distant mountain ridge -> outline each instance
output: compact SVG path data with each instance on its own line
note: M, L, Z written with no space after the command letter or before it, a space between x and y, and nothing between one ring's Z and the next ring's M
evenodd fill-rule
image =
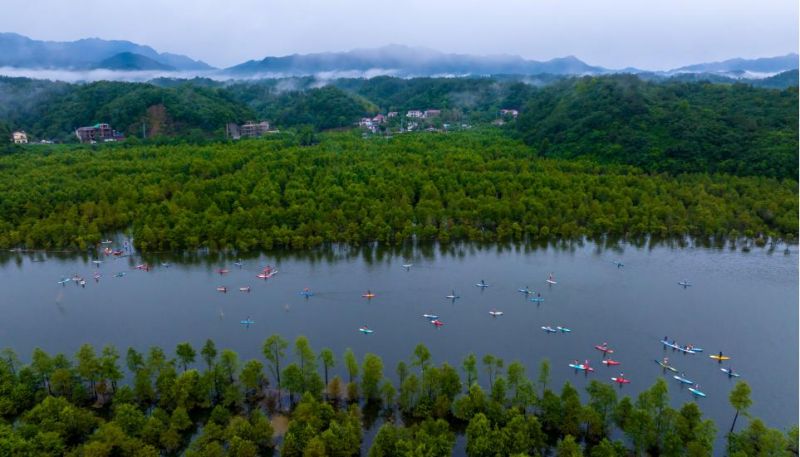
M425 48L416 48L399 45L389 45L384 47L368 49L357 49L345 52L333 52L306 54L296 54L279 57L267 57L259 61L253 60L225 69L223 73L235 76L252 76L262 74L278 74L286 76L298 76L328 72L366 72L371 71L398 76L473 75L506 74L598 74L610 72L605 68L589 65L573 56L552 59L544 62L529 60L513 55L497 55L479 56L463 54L449 54Z
M719 62L703 63L681 67L670 71L672 73L682 72L703 73L720 73L739 74L748 72L753 73L764 73L775 74L789 70L798 68L798 62L799 56L795 52L781 56L752 59L735 58Z
M0 66L37 69L52 69L81 70L97 68L104 68L101 63L117 55L124 53L135 54L169 68L185 71L207 71L215 69L204 62L182 55L167 53L159 53L150 47L122 40L104 40L97 38L90 38L67 42L44 41L36 40L14 33L0 33ZM152 63L133 57L126 57L131 62L138 61L147 66L152 66ZM112 65L120 62L112 61Z
M135 53L127 52L122 52L103 60L93 67L97 69L105 69L125 71L176 71L175 67L167 65L150 58Z
M151 47L127 41L90 38L67 42L35 40L15 33L0 33L0 67L33 70L21 75L34 74L39 70L65 70L82 75L73 80L86 80L85 71L103 69L117 71L113 74L102 72L87 79L107 78L126 80L146 80L154 76L141 76L154 72L183 72L182 77L202 76L218 79L252 79L303 76L320 76L324 78L353 77L368 78L381 75L404 77L513 75L597 75L615 73L631 73L651 77L669 77L678 75L693 74L700 78L760 79L798 68L798 55L794 53L781 56L752 59L735 58L719 62L700 63L663 71L650 71L629 67L621 69L610 69L589 64L572 55L543 61L529 60L519 56L506 54L482 55L446 53L423 47L412 47L396 44L375 48L281 56L268 56L260 60L252 60L224 69L217 69L201 61L182 55L158 52ZM20 72L10 70L5 73L20 76Z

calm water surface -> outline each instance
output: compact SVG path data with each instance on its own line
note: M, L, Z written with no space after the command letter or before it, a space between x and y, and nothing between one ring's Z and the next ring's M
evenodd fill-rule
M204 258L194 262L173 262L170 268L158 266L163 259L146 259L157 266L149 272L133 270L140 257L108 258L97 269L88 258L14 254L1 258L0 346L12 346L27 360L33 347L73 354L82 343L118 345L122 353L129 345L145 351L150 344L170 348L185 340L198 347L208 338L239 353L243 360L259 357L262 340L276 332L291 340L302 334L308 336L314 348L331 347L339 356L350 346L359 357L370 351L383 357L386 373L393 378L396 362L410 357L417 342L428 345L436 362L447 361L457 366L466 353L491 354L525 363L532 379L542 358L550 359L554 387L568 380L582 390L591 378L607 381L621 371L633 382L620 390L633 396L663 375L653 360L668 355L674 365L699 384L708 397L699 401L703 410L724 432L733 415L727 396L734 383L725 376L707 354L722 351L732 357L731 365L753 387L752 413L782 430L797 422L798 398L798 270L796 246L789 254L758 249L748 253L727 249L624 246L610 250L587 243L533 250L492 247L415 248L392 253L376 250L336 251L323 255L283 255L246 259L240 269L230 259ZM686 355L664 351L658 341L665 336L706 349L704 354ZM619 368L606 368L595 345L607 341L615 351L613 358L622 362ZM597 371L588 378L566 367L573 359L589 359ZM692 400L690 393L668 376L673 406ZM75 272L88 279L85 289L71 283L61 286L56 281ZM532 303L516 290L527 286L543 295L544 303ZM259 280L254 276L268 263L280 270L271 280ZM539 328L544 325L570 327L571 334L546 334ZM437 314L445 325L437 330L422 317L423 312ZM375 330L373 335L362 335L357 329L364 324ZM307 286L316 294L307 299L298 293ZM372 301L360 297L368 288L377 295ZM453 288L460 297L455 303L445 298ZM545 281L551 271L559 284L548 286ZM256 322L247 329L238 322L248 317ZM491 286L482 290L474 285L482 279ZM685 278L694 285L685 289L677 284ZM492 318L491 309L503 310L504 316ZM95 270L104 275L97 283L91 277ZM229 288L227 294L215 291L222 284ZM216 272L221 266L231 271L224 276ZM245 285L253 288L249 294L237 290ZM333 372L344 374L340 363ZM401 265L414 263L408 272Z

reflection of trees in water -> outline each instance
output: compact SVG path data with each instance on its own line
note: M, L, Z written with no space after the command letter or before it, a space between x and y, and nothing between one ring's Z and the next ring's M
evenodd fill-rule
M106 245L87 251L12 250L0 252L0 265L4 266L12 261L20 269L26 261L33 263L51 260L80 260L92 267L91 261L99 259L105 261L100 268L122 261L131 267L143 263L158 267L165 264L204 266L210 271L242 261L242 269L261 269L266 265L275 266L284 261L333 264L337 262L360 258L366 265L413 263L415 268L435 268L424 264L442 258L461 258L481 252L491 252L499 254L510 252L521 252L528 254L549 250L573 252L588 245L593 247L595 254L613 253L621 256L627 247L652 250L659 247L667 247L673 249L694 247L716 249L723 249L727 246L732 250L739 249L747 253L755 247L764 249L771 254L779 247L784 254L790 254L789 244L779 241L756 243L743 238L715 237L662 237L649 235L630 237L612 236L528 240L523 242L460 242L448 243L407 241L398 245L384 245L374 242L360 246L332 243L310 249L300 250L281 249L260 253L241 253L234 250L226 251L213 251L207 248L181 252L150 252L140 255L132 248L121 256L103 255L102 250Z

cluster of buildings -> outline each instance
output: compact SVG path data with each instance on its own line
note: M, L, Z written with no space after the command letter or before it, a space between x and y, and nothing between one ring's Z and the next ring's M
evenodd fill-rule
M411 118L428 119L437 117L441 115L441 110L435 109L428 109L423 111L417 110L410 110L406 113L406 117Z
M99 123L92 126L80 127L75 130L75 134L81 143L88 143L93 144L99 142L111 142L124 140L124 135L121 133L111 128L109 124L105 123Z
M357 125L365 128L373 133L377 133L380 125L386 123L389 119L396 118L400 116L397 111L387 112L385 116L382 114L378 114L372 118L368 117L361 118ZM405 117L412 119L430 119L439 117L441 114L441 110L435 109L429 109L425 110L408 110ZM409 121L406 125L404 129L410 131L414 130L419 126L418 122Z
M227 138L235 140L243 138L257 138L267 133L271 132L269 122L265 121L258 122L248 121L241 125L238 125L234 123L230 123L226 124L226 134Z

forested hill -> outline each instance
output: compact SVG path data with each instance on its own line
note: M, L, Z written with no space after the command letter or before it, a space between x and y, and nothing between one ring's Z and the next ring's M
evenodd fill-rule
M647 170L675 173L702 171L780 177L795 177L798 173L798 87L781 90L764 90L741 84L727 85L700 83L660 83L645 82L633 76L571 79L531 92L516 126L519 134L543 156L567 158L586 157L605 162L632 164Z
M16 78L0 78L0 136L7 138L12 130L25 130L36 140L77 141L72 133L76 127L105 121L128 136L141 137L144 130L148 138L200 141L224 139L225 123L264 119L280 130L309 126L318 130L352 128L361 117L398 110L401 120L406 110L440 109L442 113L436 124L484 126L498 119L499 109L516 109L522 114L516 122L507 118L506 133L523 138L531 147L531 153L560 158L586 157L603 162L633 164L648 171L677 173L699 171L792 178L797 177L798 97L797 85L786 89L757 88L752 85L672 80L644 81L633 75L573 78L543 75L522 79L515 77L477 78L426 78L404 79L387 77L331 80L322 85L313 78L303 78L223 83L207 79L183 80L162 79L147 83L99 82L88 84L71 84ZM792 83L793 74L786 74L768 84ZM396 132L400 122L390 126Z

